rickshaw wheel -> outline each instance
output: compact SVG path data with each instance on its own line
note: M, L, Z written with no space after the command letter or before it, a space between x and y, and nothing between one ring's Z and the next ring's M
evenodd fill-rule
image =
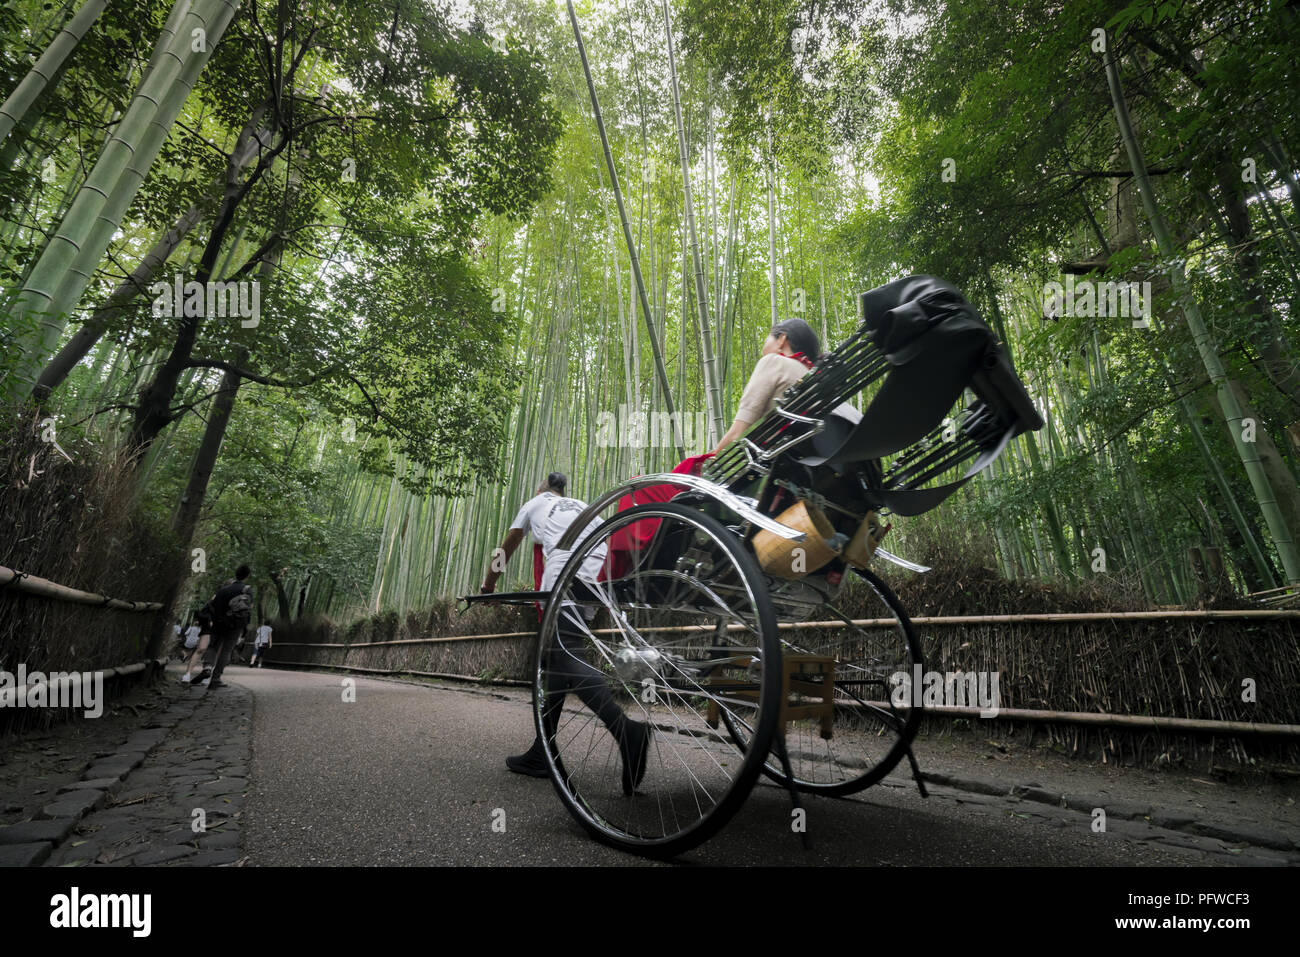
M863 618L892 620L891 626L867 628L845 624L832 629L791 629L781 633L782 654L833 657L835 688L831 738L823 738L821 722L813 718L790 720L785 729L787 751L797 789L832 796L852 794L877 783L898 765L916 735L923 710L912 696L897 692L897 687L910 688L894 681L895 674L905 673L911 682L917 666L924 668L921 645L909 616L889 586L868 569L857 573L868 583L876 599ZM725 716L728 729L741 746L748 748L751 715L736 710ZM788 780L775 756L769 756L763 772L785 787Z
M656 857L676 856L713 836L738 811L763 766L773 734L780 687L779 644L775 616L763 575L737 535L710 516L677 503L643 505L618 513L577 544L551 590L540 626L533 676L535 721L556 789L563 803L592 836L614 847ZM747 747L742 747L720 726L742 711ZM625 766L634 770L643 753L645 770L639 781L628 781Z

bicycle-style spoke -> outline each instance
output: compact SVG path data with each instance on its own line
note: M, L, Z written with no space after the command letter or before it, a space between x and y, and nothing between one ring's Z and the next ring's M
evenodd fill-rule
M593 834L619 846L665 854L704 840L736 810L761 767L762 756L747 753L718 723L771 697L775 687L771 662L777 653L775 622L760 575L736 536L696 510L666 504L621 513L576 547L554 585L541 628L535 696L540 709L551 701L552 719L561 730L546 741L559 775L555 782L568 807ZM595 583L576 578L584 556L607 543L619 529L643 520L659 521L649 546L626 557L622 575ZM645 773L631 794L624 791L625 765L640 740L645 740ZM749 738L770 739L773 720L744 720Z
M914 666L921 663L920 646L908 618L886 586L869 573L865 575L874 601L864 617L892 620L894 625L869 630L853 624L829 604L825 610L844 619L845 628L831 627L817 637L809 628L786 632L782 641L784 655L833 658L834 680L831 737L825 738L820 718L796 718L784 728L792 773L800 789L830 794L846 794L863 789L887 774L904 755L919 722L919 708L895 706L891 677L899 671L911 675ZM777 781L785 782L785 771L774 757L769 757L764 771ZM744 743L752 734L736 720L743 712L727 723L730 731Z

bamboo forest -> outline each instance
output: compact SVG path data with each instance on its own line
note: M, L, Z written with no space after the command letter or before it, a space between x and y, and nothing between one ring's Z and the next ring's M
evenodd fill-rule
M586 502L633 476L662 472L719 444L774 324L805 319L828 353L859 329L862 294L906 275L935 275L959 290L1002 342L1044 425L1026 432L939 510L894 522L887 547L945 577L973 562L1025 594L1110 596L1127 608L1269 607L1300 586L1300 365L1294 311L1300 298L1299 8L1282 0L1015 0L994 4L842 0L474 0L470 1L14 0L0 10L0 355L6 411L1 565L87 592L161 603L182 621L243 561L252 566L258 619L350 621L444 607L478 588L512 517L551 471L568 475L568 494ZM531 588L527 562L507 565L502 586Z
M951 900L959 924L1040 946L1123 927L1244 928L1282 894L1259 894L1262 868L1300 863L1300 0L0 0L0 867L32 868L6 895L16 931L98 928L190 941L196 889L179 871L132 873L132 892L61 867L201 867L255 933L293 912L334 949L357 927L374 947L374 922L319 907L339 893L332 867L363 867L391 914L441 916L517 936L554 919L549 885L504 907L499 885L373 879L371 868L684 865L818 868L819 891L860 891L828 868L947 867L923 897L891 888L888 917ZM968 867L1023 868L1025 880L973 879ZM662 897L630 890L637 916Z

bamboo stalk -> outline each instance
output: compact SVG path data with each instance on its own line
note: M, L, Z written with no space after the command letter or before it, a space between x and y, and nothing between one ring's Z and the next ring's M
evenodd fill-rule
M9 575L8 580L0 582L0 589L13 587L20 591L60 601L91 605L101 605L107 608L135 612L153 612L161 610L163 604L156 602L143 602L122 600L84 591L59 584L37 576L33 576L0 565L0 575Z
M671 392L661 351L656 334L627 214L591 73L581 32L572 0L566 0L569 16L574 32L590 96L593 111L611 184L615 197L630 257L637 290L646 324L649 330L657 377L663 393L664 406L669 415L672 426L674 442L679 458L685 457Z
M52 81L56 82L66 68L69 57L105 8L107 0L87 0L72 18L63 26L19 84L0 106L0 141L4 140Z
M667 0L663 0L663 8L674 111L679 146L683 185L685 220L693 266L696 301L701 329L706 405L709 415L708 446L713 446L724 431L713 345L713 337L708 308L709 298L706 288L697 234L692 193L687 140L683 124L670 12Z
M773 326L779 323L776 276L776 229L775 194L776 162L773 144L770 110L768 120L768 158L769 162L767 190L768 204L769 268L769 281L771 320Z

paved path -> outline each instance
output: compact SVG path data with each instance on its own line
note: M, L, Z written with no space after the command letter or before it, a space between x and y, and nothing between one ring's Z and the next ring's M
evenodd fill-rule
M563 808L549 781L513 775L504 769L503 756L524 749L532 739L531 705L521 692L498 693L355 678L355 701L345 703L341 675L261 671L237 677L255 693L254 747L245 848L254 864L445 865L506 864L639 864L645 862L592 842ZM1013 800L936 786L924 801L908 778L897 776L849 800L808 799L808 825L814 848L806 852L791 831L787 793L763 781L756 787L745 807L717 837L678 860L711 864L872 865L880 864L1157 865L1232 863L1237 855L1221 841L1178 832L1156 832L1147 821L1111 819L1104 835L1092 832L1090 814L1029 800ZM1252 848L1251 862L1283 862L1285 854ZM492 831L494 810L505 811L506 833Z
M587 837L561 804L549 781L511 775L502 760L532 741L531 706L525 693L364 678L236 667L226 673L231 686L208 693L182 688L171 679L104 718L31 736L0 755L0 864L96 865L659 865L601 846ZM902 773L845 801L807 797L810 851L791 832L787 793L761 779L741 813L711 841L678 859L679 864L894 865L1210 865L1300 863L1300 823L1285 789L1232 786L1192 777L1100 768L988 743L942 738L917 742L922 767L942 781L925 801ZM1107 831L1094 834L1090 809L1108 808ZM504 812L505 832L491 826Z

